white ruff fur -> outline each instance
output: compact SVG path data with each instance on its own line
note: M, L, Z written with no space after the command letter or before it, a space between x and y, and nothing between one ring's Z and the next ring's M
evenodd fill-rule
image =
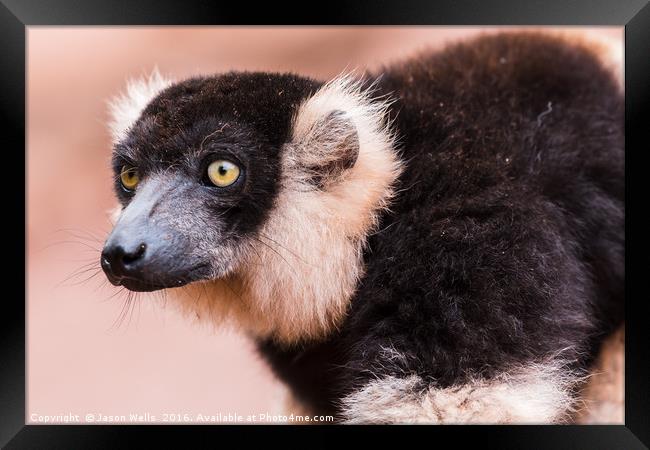
M149 76L136 79L131 79L127 81L126 91L109 102L109 111L111 119L109 123L109 127L114 144L125 138L129 130L137 120L149 102L164 89L172 84L172 80L162 76L156 68Z
M244 259L227 279L187 286L184 290L182 306L191 313L219 322L225 317L235 318L235 322L257 337L271 337L283 343L322 338L336 326L345 315L350 299L363 272L362 253L367 236L376 227L378 213L387 207L393 192L392 187L401 172L401 164L394 150L394 138L386 122L387 102L372 101L350 77L340 77L327 84L302 104L294 118L291 142L284 147L281 188L272 212L250 247L243 247ZM352 121L358 134L359 152L355 165L344 173L342 178L321 191L308 184L302 167L327 156L314 140L318 123L335 110L342 111L347 119ZM335 139L336 130L332 130L331 139Z
M421 389L421 379L414 374L405 378L387 377L373 381L342 400L344 416L347 423L380 423L465 424L542 424L567 422L574 407L571 389L581 378L567 373L560 364L547 363L530 365L516 371L512 371L490 380L476 380L466 384L440 389Z

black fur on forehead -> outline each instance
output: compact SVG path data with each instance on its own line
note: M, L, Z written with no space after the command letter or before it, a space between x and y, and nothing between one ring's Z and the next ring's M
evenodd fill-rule
M152 118L163 136L172 136L179 130L190 128L207 117L215 117L225 122L232 122L249 126L257 132L257 137L262 138L269 144L277 147L286 141L290 130L292 115L303 100L311 95L322 84L310 79L289 74L282 74L247 72L233 72L217 76L192 78L171 86L150 102L143 112L140 121L145 121Z
M170 86L149 102L126 136L115 147L116 157L135 162L139 166L163 167L186 159L190 153L204 150L204 146L213 144L255 147L258 158L275 157L290 133L292 119L298 106L318 88L319 84L310 79L287 74L232 72L223 75L190 78Z

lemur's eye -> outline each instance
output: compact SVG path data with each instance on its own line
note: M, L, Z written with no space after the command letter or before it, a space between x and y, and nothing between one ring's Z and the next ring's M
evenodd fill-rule
M130 191L134 190L137 186L139 182L139 174L137 168L128 165L124 165L121 170L120 177L122 185L126 190Z
M235 164L227 160L216 160L209 165L207 170L209 179L215 186L222 187L226 187L232 185L239 178L240 172L240 168Z

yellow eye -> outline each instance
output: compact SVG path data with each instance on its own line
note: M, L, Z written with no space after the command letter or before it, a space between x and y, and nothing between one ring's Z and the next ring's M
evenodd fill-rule
M139 174L137 168L126 165L122 167L120 175L121 182L124 188L128 190L134 190L139 182Z
M232 185L239 178L240 172L240 168L235 164L226 160L218 160L211 163L208 167L208 177L215 186L222 187L226 187Z

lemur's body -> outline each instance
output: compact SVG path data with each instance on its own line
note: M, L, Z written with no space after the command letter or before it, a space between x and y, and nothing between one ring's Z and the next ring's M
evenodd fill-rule
M244 155L247 180L225 200L198 199L195 207L185 205L187 199L161 200L161 182L147 190L144 184L140 209L117 222L136 223L146 207L149 218L161 203L175 205L158 220L172 224L164 229L188 235L176 247L208 250L191 252L192 267L204 268L204 259L219 240L219 254L234 260L176 276L180 283L210 279L209 283L193 283L184 288L184 307L200 316L237 318L257 342L261 353L307 408L354 422L545 422L562 420L571 407L573 391L601 338L623 319L624 166L622 93L613 75L588 51L552 38L525 33L482 38L367 75L358 86L347 80L327 84L292 76L237 74L187 81L164 91L149 104L128 134L117 126L117 169L127 160L145 173L148 166L184 164L183 145L200 155L204 143L220 133L226 148L236 141ZM163 269L150 276L137 270L145 284L130 288L144 290L174 286L172 281L157 282ZM192 237L192 231L209 225L213 210L224 223L212 237ZM269 183L257 179L275 169L282 174ZM183 209L195 216L186 222L176 217ZM266 149L242 150L255 147L262 138ZM170 176L154 169L158 181ZM374 80L372 95L364 90Z

